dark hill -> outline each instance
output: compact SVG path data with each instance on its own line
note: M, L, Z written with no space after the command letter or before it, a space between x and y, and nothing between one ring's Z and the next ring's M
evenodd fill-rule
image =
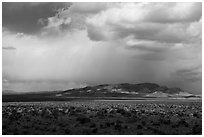
M152 83L142 83L136 84L123 83L119 84L106 84L94 86L89 86L82 88L71 89L63 91L52 91L32 93L23 93L15 94L12 92L6 92L10 94L3 94L2 98L4 102L11 101L66 101L76 99L124 99L155 98L185 98L198 97L191 94L183 91L182 89L178 88L169 88L165 86L159 86L158 84Z

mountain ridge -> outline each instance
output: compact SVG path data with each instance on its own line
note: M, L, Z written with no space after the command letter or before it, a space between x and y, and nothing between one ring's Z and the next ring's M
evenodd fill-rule
M97 98L118 98L118 99L122 98L131 99L136 98L134 99L141 98L176 98L174 99L183 98L187 99L196 98L194 99L202 98L202 96L201 96L186 92L179 88L173 87L175 88L169 88L166 86L161 86L157 84L153 83L142 83L134 84L124 83L120 83L118 84L104 84L93 86L88 86L81 88L76 88L67 90L55 91L34 92L22 93L14 94L14 91L11 92L6 94L3 91L3 99L16 100L16 98L27 99L27 100L31 99L36 100L36 99L45 100L66 100L69 98L88 98L92 99Z
M192 96L193 97L197 97L197 96L191 93L186 92L181 89L176 87L172 88L169 88L165 86L159 86L158 84L152 83L145 83L133 84L125 83L122 83L118 84L105 84L93 86L87 86L83 88L72 89L63 91L62 92L61 94L57 94L57 96L77 96L77 97L81 96L85 96L104 97L104 96L111 97L111 96L116 97L114 96L123 97L121 96L134 97L188 97Z

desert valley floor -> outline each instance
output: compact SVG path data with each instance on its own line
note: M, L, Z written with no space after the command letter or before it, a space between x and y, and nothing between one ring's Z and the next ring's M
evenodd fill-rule
M202 134L202 105L201 101L185 100L80 100L75 101L62 101L58 102L53 101L49 102L3 102L2 113L2 122L3 126L2 131L3 135L16 135L21 134L26 135L34 135L38 134L47 135L51 134L90 135L118 135L122 134L143 135L173 135L193 135Z

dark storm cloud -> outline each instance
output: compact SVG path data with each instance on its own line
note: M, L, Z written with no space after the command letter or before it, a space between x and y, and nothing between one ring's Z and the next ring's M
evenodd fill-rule
M2 19L3 17L2 23L3 27L5 27L12 31L16 32L20 32L32 34L38 32L43 27L41 24L37 23L40 18L46 18L55 15L55 14L59 8L68 7L69 4L70 6L70 3L55 3L35 2L31 3L27 2L11 2L13 3L7 2L3 2L2 5Z

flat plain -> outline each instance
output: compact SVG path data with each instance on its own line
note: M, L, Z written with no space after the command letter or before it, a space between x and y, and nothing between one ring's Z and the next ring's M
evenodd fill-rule
M122 134L139 135L193 135L202 134L202 101L186 100L80 100L74 101L71 101L32 102L2 102L2 131L3 135L16 135L20 134L27 135L55 135L65 134L70 135L118 135Z

